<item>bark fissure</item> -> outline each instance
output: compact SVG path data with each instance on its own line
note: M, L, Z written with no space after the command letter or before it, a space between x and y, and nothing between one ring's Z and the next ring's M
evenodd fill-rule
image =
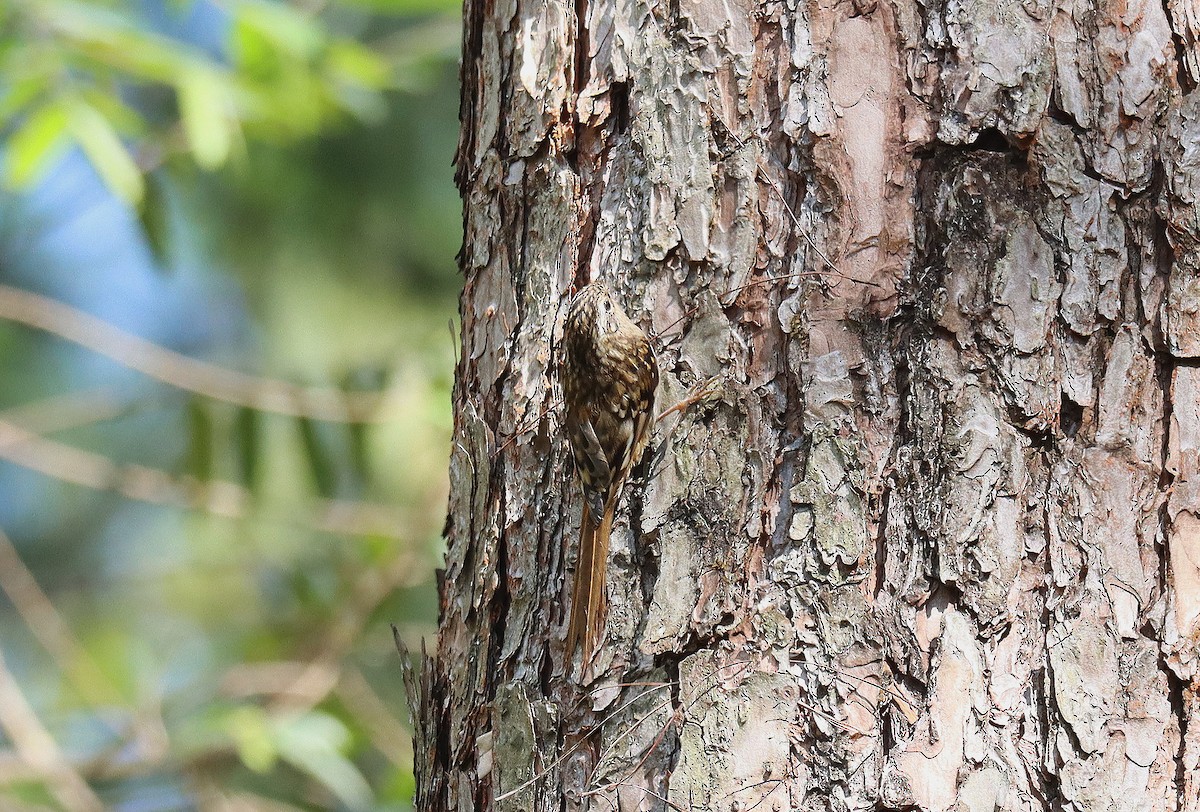
M1162 7L1165 16L1173 21L1171 34L1176 64L1175 76L1183 93L1188 94L1197 88L1196 68L1198 59L1195 53L1196 39L1195 41L1196 28L1200 20L1189 20L1182 4L1176 3L1181 9L1180 19L1175 19L1171 9L1171 0L1162 0ZM1184 39L1190 34L1191 44ZM1193 27L1188 29L1189 24Z

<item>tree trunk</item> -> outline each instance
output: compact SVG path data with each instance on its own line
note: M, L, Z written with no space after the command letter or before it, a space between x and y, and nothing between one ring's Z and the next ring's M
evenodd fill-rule
M465 201L462 328L440 637L421 674L416 708L418 807L423 810L1200 810L1200 117L1195 12L1185 0L838 3L467 1L459 180ZM653 444L664 448L622 498L609 567L608 641L589 681L565 660L563 642L581 505L560 423L554 343L570 288L595 276L608 280L632 317L657 336L663 408L707 385L708 397L659 423Z

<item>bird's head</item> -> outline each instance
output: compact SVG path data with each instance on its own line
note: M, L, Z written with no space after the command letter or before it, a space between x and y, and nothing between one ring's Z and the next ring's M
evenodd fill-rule
M615 333L632 326L632 323L605 283L601 281L595 281L581 289L573 298L568 315L568 323L573 325L574 329L592 334L597 338Z

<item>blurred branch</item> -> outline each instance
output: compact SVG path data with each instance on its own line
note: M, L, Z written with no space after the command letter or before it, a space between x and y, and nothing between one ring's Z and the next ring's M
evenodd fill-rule
M83 699L98 711L118 700L119 692L79 641L24 562L8 536L0 530L0 587L35 638L50 654L66 678L70 680ZM130 743L136 742L144 760L150 763L159 763L169 750L169 741L159 707L154 714L143 714L113 748L112 755L123 754L127 759ZM74 768L86 775L95 775L98 765L87 765ZM12 783L4 779L5 772L0 763L0 783ZM104 723L104 714L97 712L95 718Z
M40 771L47 781L48 789L65 808L82 812L103 812L104 805L88 784L66 759L54 740L37 717L0 654L0 725L22 759Z
M302 812L301 808L266 796L243 790L233 789L210 779L194 779L192 783L197 797L199 812Z
M137 501L203 512L228 519L242 519L251 515L252 495L248 489L235 483L221 480L200 481L190 477L175 477L164 471L137 464L121 465L102 455L44 438L0 418L0 458L58 480L97 490L114 492ZM349 536L377 536L402 540L405 523L395 510L385 505L356 501L316 499L305 525L320 531Z
M41 771L27 763L18 753L10 749L0 751L0 786L17 783L30 783L40 781L43 777Z
M102 707L114 701L117 691L78 641L61 615L37 582L8 537L0 530L0 587L36 639L54 658L63 674L69 677L85 700L96 707Z
M85 392L73 392L49 397L0 411L0 420L13 423L28 431L41 435L78 428L119 418L135 410L139 404L135 401L120 398L115 391L108 387Z
M300 661L274 661L272 662L261 662L239 663L229 668L220 679L220 688L223 695L233 698L244 698L259 695L277 694L286 691L308 667L307 663Z
M171 386L207 397L266 412L333 422L381 422L385 420L378 413L385 394L376 392L343 392L335 389L302 387L284 381L253 376L186 356L124 331L105 321L50 298L0 283L0 318L45 331L77 344Z

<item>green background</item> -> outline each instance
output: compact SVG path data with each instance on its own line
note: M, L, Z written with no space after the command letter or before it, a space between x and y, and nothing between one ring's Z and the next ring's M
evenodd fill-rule
M437 623L434 571L441 559L456 325L460 212L451 163L457 140L459 6L440 0L154 0L86 3L15 0L0 9L0 286L44 296L0 317L0 554L0 693L15 701L0 709L0 808L157 810L409 809L413 785L409 720L391 623L414 651ZM86 325L84 313L171 351L247 374L237 397L212 396L201 386L173 385L34 325L49 301L69 304L66 321ZM302 397L279 413L247 406L272 380L304 388L382 392L363 422L313 420ZM359 520L368 527L329 533L329 516L340 527Z

